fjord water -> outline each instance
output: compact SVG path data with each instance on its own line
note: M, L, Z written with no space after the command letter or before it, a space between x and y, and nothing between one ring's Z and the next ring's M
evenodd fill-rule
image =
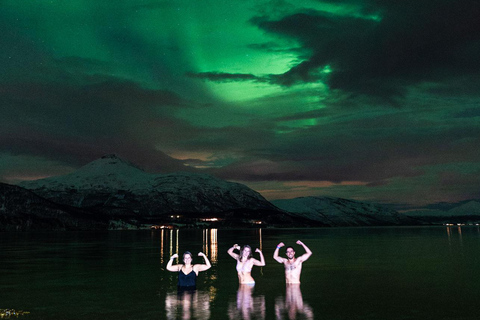
M465 227L330 228L310 229L180 230L85 232L0 233L0 309L29 310L29 314L20 317L26 319L333 319L478 319L478 302L480 298L480 228L472 226ZM165 267L171 254L187 250L195 254L194 263L203 262L196 254L202 250L212 260L212 268L199 274L196 292L177 294L176 274L166 271ZM301 287L285 287L283 267L272 259L276 244L282 241L295 247L298 256L305 251L294 242L301 239L314 253L303 266ZM267 266L254 268L252 274L256 281L256 286L239 288L234 261L226 252L233 243L246 244L263 249Z

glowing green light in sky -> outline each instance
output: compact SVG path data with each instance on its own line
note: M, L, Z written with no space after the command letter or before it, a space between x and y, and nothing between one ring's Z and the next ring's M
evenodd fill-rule
M328 74L332 72L332 70L330 66L328 65L326 66L322 69L321 73Z

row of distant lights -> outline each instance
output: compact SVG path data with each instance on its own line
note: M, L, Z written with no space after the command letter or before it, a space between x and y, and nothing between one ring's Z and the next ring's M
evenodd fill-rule
M153 230L158 229L172 229L175 227L171 225L153 225L149 228ZM207 222L216 222L220 220L221 219L217 218L213 217L215 218L207 218L201 219L202 221ZM258 225L262 225L263 223L262 221L256 220L255 221L251 221L249 222ZM171 215L170 218L173 219L177 219L181 218L181 215Z
M215 222L220 220L217 218L206 218L205 219L201 219L202 221ZM172 215L169 217L173 219L177 218L177 219L181 217L180 215ZM262 224L262 221L253 221L253 223L258 224Z
M202 221L219 221L219 219L217 218L204 218L206 219L202 219ZM169 217L173 219L177 218L177 219L182 217L179 215L172 215Z
M480 225L479 223L473 224L465 224L459 223L455 224L449 223L443 224L446 226L464 226L468 225L469 226L474 226L472 225L478 226Z

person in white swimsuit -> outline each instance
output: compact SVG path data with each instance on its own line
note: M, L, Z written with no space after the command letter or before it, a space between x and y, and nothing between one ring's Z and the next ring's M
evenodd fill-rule
M254 265L257 266L265 266L265 262L263 254L258 248L254 251L259 253L260 257L260 260L253 258L251 246L245 245L241 248L238 244L234 244L231 248L228 249L228 254L237 261L236 267L240 284L248 284L252 285L256 283L255 282L251 275L251 271ZM240 252L239 254L232 252L235 250L239 250Z

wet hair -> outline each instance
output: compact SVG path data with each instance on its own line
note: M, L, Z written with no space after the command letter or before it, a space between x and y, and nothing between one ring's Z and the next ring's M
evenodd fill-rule
M240 251L240 255L239 259L242 263L243 253L246 248L250 249L250 252L247 258L247 260L251 258L252 258L253 254L252 256L252 250L250 246L248 245L244 245Z
M193 256L191 252L189 251L185 251L183 254L183 260L185 260L185 255L190 255L190 256L192 259L193 261Z

